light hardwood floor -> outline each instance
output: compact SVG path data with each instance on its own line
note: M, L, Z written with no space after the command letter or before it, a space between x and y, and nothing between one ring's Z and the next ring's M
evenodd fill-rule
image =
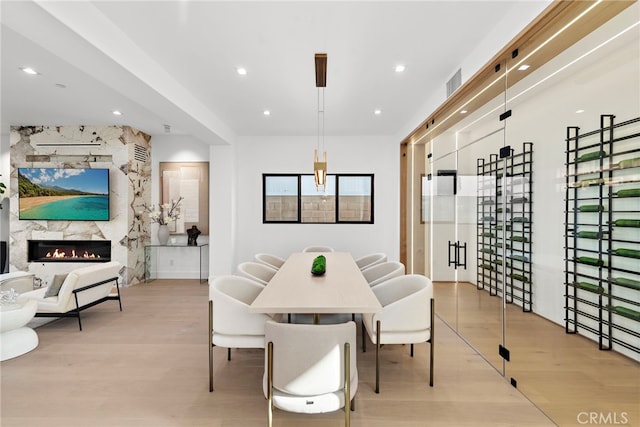
M159 280L123 289L123 313L119 312L115 302L103 303L84 312L82 332L78 331L76 319L62 319L37 328L40 343L37 349L23 356L1 363L1 411L0 424L4 427L69 427L262 426L266 424L266 402L262 394L263 352L259 350L236 350L228 363L225 349L215 348L215 392L208 393L207 310L208 287L192 280ZM553 426L553 422L502 377L439 319L436 324L435 387L428 387L428 344L417 345L415 357L410 359L407 346L384 346L382 352L381 394L376 395L373 390L375 378L373 346L365 354L358 349L359 386L351 425L378 427L443 426ZM318 415L298 415L275 410L275 426L343 426L342 412Z
M506 314L507 318L506 343L511 353L511 361L505 364L505 377L517 379L517 388L560 426L605 424L614 425L640 426L640 364L614 351L600 351L596 342L579 335L566 334L564 328L532 313L523 313L519 306L508 304ZM501 300L485 291L478 291L474 284L464 283L457 284L440 282L434 284L440 315L450 324L458 328L463 336L501 371L502 361L496 352L502 335L500 306ZM456 293L458 297L458 313L457 318L453 309ZM598 423L586 422L594 413Z

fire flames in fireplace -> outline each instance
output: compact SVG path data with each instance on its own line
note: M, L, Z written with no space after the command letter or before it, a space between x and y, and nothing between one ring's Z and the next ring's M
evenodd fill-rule
M111 242L107 240L28 240L28 262L85 262L89 263L98 262L106 262L110 261L111 255Z
M95 259L93 258L99 259L101 255L97 255L93 253L90 253L86 250L84 250L81 256L78 256L75 249L72 249L70 254L67 254L64 250L56 249L52 252L47 252L45 256L47 258L53 258L57 259L62 258L76 258Z

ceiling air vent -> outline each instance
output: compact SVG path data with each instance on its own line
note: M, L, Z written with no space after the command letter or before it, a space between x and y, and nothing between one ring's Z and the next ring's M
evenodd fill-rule
M447 98L453 94L457 88L461 86L461 68L459 68L453 76L446 84Z
M146 149L138 144L134 144L134 157L136 161L145 162L146 162L148 158L148 154Z

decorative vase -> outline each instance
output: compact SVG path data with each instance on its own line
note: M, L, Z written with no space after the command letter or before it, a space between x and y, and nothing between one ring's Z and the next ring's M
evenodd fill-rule
M169 231L167 225L159 225L158 233L157 234L158 240L160 245L167 245L167 244L169 237Z

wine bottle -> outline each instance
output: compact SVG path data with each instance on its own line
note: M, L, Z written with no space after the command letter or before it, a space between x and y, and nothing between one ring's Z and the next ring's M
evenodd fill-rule
M613 308L616 313L625 317L638 321L640 321L640 312L630 309L626 307L618 306L613 307Z
M577 162L581 162L600 159L602 157L606 157L607 155L605 151L598 151L594 152L586 153L578 157Z
M621 286L640 290L640 281L635 280L626 278L612 278L611 282Z
M640 250L629 249L625 248L619 248L612 251L617 255L627 257L636 258L640 258Z
M616 193L617 197L640 197L640 188L636 188L634 189L628 189L620 190Z
M580 231L575 235L580 238L599 239L602 237L602 233L593 231Z
M586 256L580 256L574 259L580 263L592 265L597 266L602 266L604 265L604 261L597 258L590 257Z
M586 282L574 282L574 286L592 292L596 293L600 293L602 292L602 288L594 284Z
M605 210L604 206L600 205L582 205L577 209L581 212L600 212L605 211Z
M623 227L640 227L640 219L619 219L614 221L614 225L616 226Z

